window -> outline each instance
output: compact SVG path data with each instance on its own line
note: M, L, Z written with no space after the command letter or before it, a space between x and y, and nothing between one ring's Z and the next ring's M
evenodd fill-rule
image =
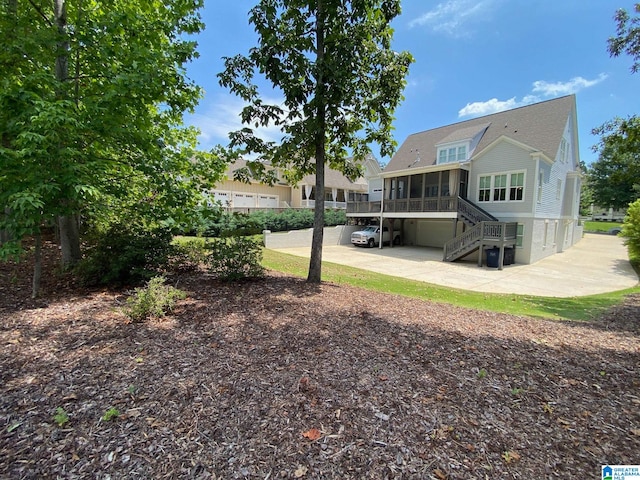
M506 200L506 195L507 175L495 175L494 178L494 188L493 201L502 201Z
M466 144L460 145L444 147L439 148L438 153L438 164L457 162L463 161L467 159L467 146Z
M537 201L539 204L542 200L543 186L544 177L544 173L543 172L539 172L538 186L537 197Z
M547 248L546 247L548 243L548 229L549 225L548 224L548 220L545 220L544 227L544 233L543 244L543 248Z
M522 224L518 224L517 226L516 239L516 247L520 247L520 249L523 245L524 233L524 225Z
M509 201L519 201L523 200L524 182L524 173L511 174L510 184L509 197Z
M559 155L561 163L566 163L568 159L568 143L564 137L561 141L560 148L560 155Z
M486 202L490 201L491 183L491 176L484 176L480 178L479 195L479 202Z
M516 172L512 173L508 173L492 175L479 176L478 199L479 202L494 202L517 201L523 201L524 197L524 172Z

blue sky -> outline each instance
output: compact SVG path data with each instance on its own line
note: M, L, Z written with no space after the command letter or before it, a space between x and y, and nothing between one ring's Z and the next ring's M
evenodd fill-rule
M449 0L445 1L403 0L403 12L394 22L394 50L409 50L415 58L409 74L404 101L396 111L394 136L399 146L409 134L520 106L573 93L577 96L579 137L581 159L588 164L598 159L590 148L599 139L591 134L592 129L617 116L624 117L640 112L640 74L630 74L632 59L628 56L609 58L606 40L616 32L613 16L619 7L633 12L633 0ZM186 122L201 129L200 146L205 149L228 142L228 132L241 127L238 115L243 106L240 100L218 85L216 74L223 70L222 57L244 54L257 43L257 37L248 21L248 11L258 2L251 0L232 1L206 0L202 13L207 29L197 38L200 58L188 66L188 76L205 89L205 97L193 115L187 115ZM281 138L276 130L263 130L263 137L275 140ZM278 94L267 88L263 92L264 97L279 103Z

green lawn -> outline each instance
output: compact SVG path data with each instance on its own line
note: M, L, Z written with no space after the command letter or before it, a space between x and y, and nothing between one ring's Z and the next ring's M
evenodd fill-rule
M452 304L475 309L529 316L578 321L590 320L605 310L621 302L626 295L633 293L640 293L640 287L614 292L582 297L561 298L528 296L524 295L481 293L449 288L402 278L385 275L327 262L323 262L323 280L338 284L350 285L371 290L396 294L437 302ZM263 264L266 268L301 277L306 277L308 269L308 259L270 250L264 249Z
M603 232L607 233L611 228L616 227L621 227L623 223L617 222L595 221L584 221L584 232L591 232L596 233Z

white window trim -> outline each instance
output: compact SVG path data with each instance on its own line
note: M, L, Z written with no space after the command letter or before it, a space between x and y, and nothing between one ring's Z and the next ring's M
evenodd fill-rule
M436 164L440 165L452 163L461 162L468 160L469 156L470 148L470 141L464 142L458 142L447 144L438 145L437 148L436 160ZM446 161L440 161L441 152L446 151L455 148L456 152L455 159L449 160L448 156ZM459 149L463 147L465 148L465 154L463 159L458 158L459 153Z
M526 172L525 170L518 170L514 171L510 171L482 174L478 174L477 181L477 190L476 201L481 204L486 204L493 203L497 204L510 203L523 203L525 200ZM523 174L523 182L522 187L523 191L521 200L510 200L511 179L512 175L517 175L519 174ZM494 200L495 182L495 177L505 175L507 176L506 183L506 187L505 200ZM490 194L490 199L487 201L480 201L480 177L491 177Z

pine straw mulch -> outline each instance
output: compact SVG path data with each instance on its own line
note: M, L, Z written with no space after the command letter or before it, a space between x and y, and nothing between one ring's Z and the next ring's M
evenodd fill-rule
M191 294L170 317L132 325L119 310L128 292L107 290L84 291L51 271L56 251L48 248L49 264L40 300L30 301L29 273L14 265L0 266L0 478L196 479L371 479L599 478L602 464L636 464L640 462L640 298L638 294L593 323L572 324L471 310L329 284L310 286L302 280L271 273L262 281L223 285L198 272L172 279ZM59 427L52 418L59 406L68 413L69 422ZM113 406L121 415L108 421L101 418Z

